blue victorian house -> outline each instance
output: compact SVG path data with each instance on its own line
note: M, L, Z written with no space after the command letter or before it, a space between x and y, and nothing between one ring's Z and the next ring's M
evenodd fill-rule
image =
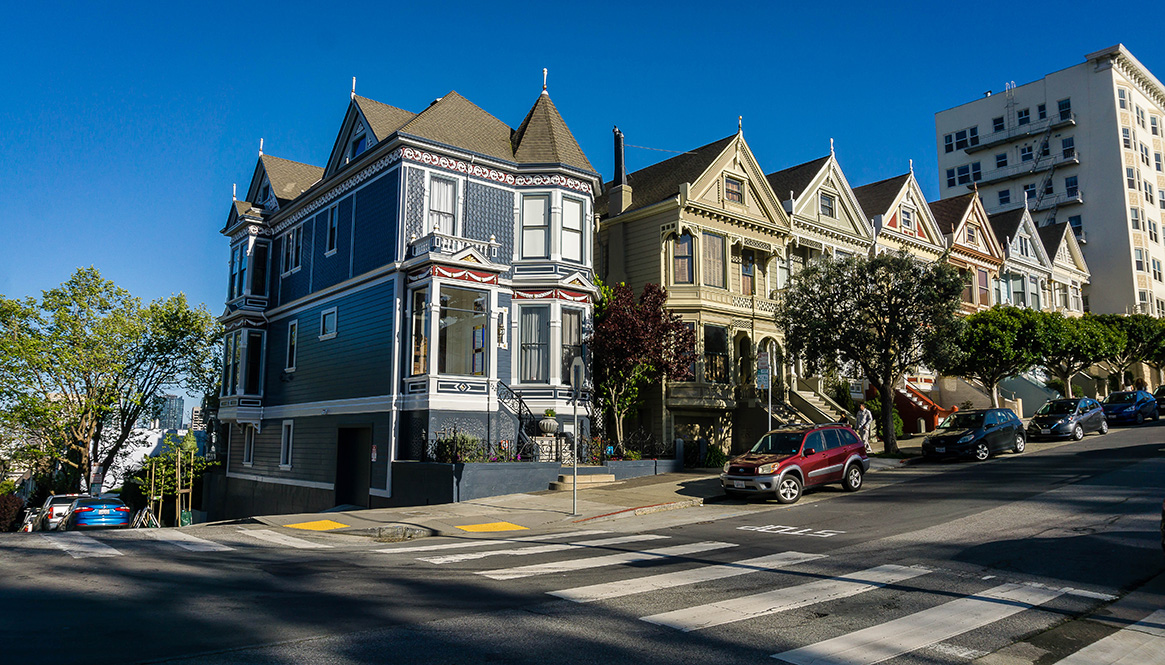
M354 95L324 168L261 155L244 201L234 201L223 232L230 240L229 284L223 321L226 331L219 418L226 457L221 492L227 515L319 510L342 504L373 506L394 504L393 461L426 459L433 441L460 432L500 446L525 443L534 431L534 418L551 408L565 414L570 409L569 365L580 354L596 291L593 281L594 198L601 181L545 90L515 130L453 91L417 114Z

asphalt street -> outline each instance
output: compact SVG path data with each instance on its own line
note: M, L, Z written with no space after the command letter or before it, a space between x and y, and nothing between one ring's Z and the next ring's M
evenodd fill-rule
M922 464L868 475L866 487L852 495L834 487L810 492L793 507L762 501L727 501L690 509L550 531L431 538L394 545L358 536L299 532L257 524L77 534L0 534L0 663L543 663L551 661L586 663L1042 663L1104 663L1099 653L1135 641L1131 664L1161 665L1165 642L1165 589L1159 523L1165 488L1165 426L1149 424L1058 446L1031 445L1023 455L1003 455L984 463Z

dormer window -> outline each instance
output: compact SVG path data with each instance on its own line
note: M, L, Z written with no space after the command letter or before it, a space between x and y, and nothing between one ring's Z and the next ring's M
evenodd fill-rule
M730 202L739 203L743 203L743 184L741 180L730 177L725 177L725 200Z
M266 202L270 195L270 186L268 181L264 181L259 191L258 200L257 202L261 204Z
M977 231L976 227L970 226L966 230L966 240L967 244L973 246L977 245Z
M349 158L350 160L354 159L367 149L367 141L366 136L362 135L355 138L351 143L350 154Z
M835 200L833 196L823 193L821 193L819 197L820 209L820 215L825 217L834 218L835 216Z
M909 231L913 232L914 228L914 211L908 208L902 208L902 227L903 231Z

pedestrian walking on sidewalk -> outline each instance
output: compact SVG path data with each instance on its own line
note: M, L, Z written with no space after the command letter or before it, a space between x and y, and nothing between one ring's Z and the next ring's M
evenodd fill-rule
M870 433L873 422L873 416L871 411L867 408L864 402L859 405L856 423L858 433L865 446L867 454L873 453L870 441Z

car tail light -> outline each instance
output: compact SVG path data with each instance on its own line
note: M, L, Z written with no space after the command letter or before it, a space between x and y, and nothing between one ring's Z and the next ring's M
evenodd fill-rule
M123 512L129 512L130 510L131 509L125 506L122 506L120 507L115 508L116 511Z
M93 511L93 508L85 507L80 507L72 511L76 513L89 512Z

